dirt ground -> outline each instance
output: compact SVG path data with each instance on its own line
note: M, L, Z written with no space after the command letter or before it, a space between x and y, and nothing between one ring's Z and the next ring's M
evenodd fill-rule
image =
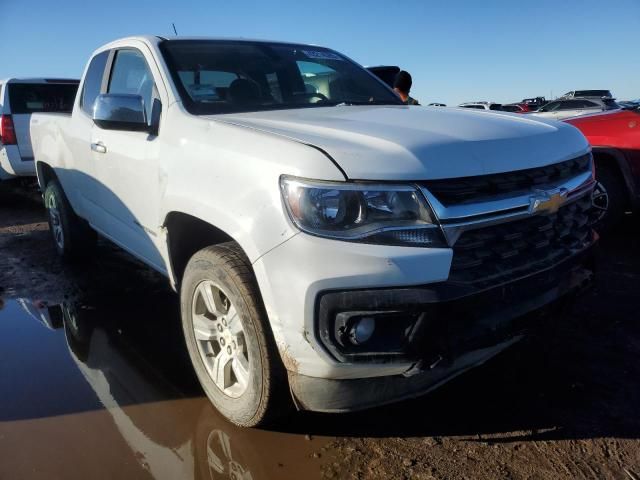
M284 430L302 443L316 437L324 439L306 459L308 478L479 479L568 479L579 478L640 480L640 221L630 214L619 228L600 240L596 286L578 300L570 311L557 317L553 332L521 343L482 367L460 377L426 397L368 411L345 415L299 414ZM170 295L162 279L107 243L101 242L96 259L84 265L65 266L55 257L38 194L0 188L0 297L6 302L13 298L28 298L40 302L59 302L74 296L109 298L144 289Z

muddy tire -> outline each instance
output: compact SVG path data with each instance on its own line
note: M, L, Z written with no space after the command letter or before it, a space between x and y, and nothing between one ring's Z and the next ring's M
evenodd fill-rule
M206 394L218 411L236 425L250 427L272 423L289 409L290 401L284 367L278 354L252 269L248 260L237 244L231 242L205 248L194 255L187 265L181 287L181 312L184 334L189 354L198 378Z
M592 195L594 211L601 212L593 226L600 233L605 233L615 227L621 220L624 215L627 204L625 195L626 189L625 185L618 171L605 164L600 164L596 166L596 176L597 184Z
M57 180L51 180L47 185L44 192L44 203L47 210L49 227L56 250L65 260L73 260L84 257L94 249L97 241L97 234L86 222L77 216L71 207L61 186Z

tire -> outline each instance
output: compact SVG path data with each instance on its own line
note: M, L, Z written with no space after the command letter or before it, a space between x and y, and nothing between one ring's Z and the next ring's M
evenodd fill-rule
M58 254L66 260L73 260L84 257L94 248L97 242L97 234L88 224L74 213L58 180L51 180L46 186L44 193L44 201L48 216L48 221L54 245Z
M182 322L187 348L197 376L206 394L216 409L234 424L245 427L251 427L274 422L277 417L288 412L291 404L284 367L279 356L249 261L236 243L230 242L205 248L194 255L187 265L181 287L181 302Z
M626 189L625 185L618 171L608 165L598 164L596 167L596 177L597 183L592 196L594 215L595 215L593 228L600 233L604 233L610 230L618 224L622 218L625 212L625 208L627 204L625 195Z

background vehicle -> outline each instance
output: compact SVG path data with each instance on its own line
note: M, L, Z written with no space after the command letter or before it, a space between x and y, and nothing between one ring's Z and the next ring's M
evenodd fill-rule
M528 105L526 104L504 104L506 105L502 105L501 110L504 111L514 113L528 113L532 110L530 110Z
M596 176L598 184L594 192L594 205L601 210L601 217L597 228L605 230L613 226L628 209L638 209L640 205L640 112L639 107L587 116L567 120L567 122L578 128L587 138L591 144L596 165Z
M463 108L483 110L495 110L499 111L502 110L502 105L498 103L482 101L480 102L469 102L463 103L458 105L459 108Z
M545 97L535 97L533 98L526 98L522 100L521 104L523 104L527 105L529 109L533 111L537 110L541 107L547 103L548 103Z
M640 98L635 100L621 101L617 101L618 105L622 108L628 109L632 109L636 108L640 106Z
M618 109L619 107L615 101L611 99L601 99L597 98L581 99L578 98L569 100L560 100L549 102L538 110L530 114L532 115L547 118L559 120L571 117L601 112L601 111Z
M393 88L396 76L400 71L400 67L396 66L374 66L372 67L367 67L367 71L368 70L379 78L384 82L391 88Z
M578 90L572 91L566 93L559 98L560 99L588 98L601 98L612 99L613 96L610 90Z
M433 106L444 107L448 106L446 104L434 102L435 103L429 103L428 106Z
M68 79L38 79L32 78L20 79L12 78L0 81L0 180L4 180L17 177L32 176L36 175L29 127L31 114L38 112L58 112L67 113L71 112L79 81Z
M190 358L205 393L220 412L238 425L255 426L285 414L292 394L299 409L328 412L352 411L419 395L484 362L521 339L533 314L591 281L590 248L596 238L586 221L594 183L589 145L582 134L566 124L440 108L407 108L393 92L361 67L335 51L316 46L235 40L144 37L121 39L98 49L89 61L71 115L35 114L31 122L38 175L57 251L67 259L89 254L97 231L169 278L181 298L181 321Z

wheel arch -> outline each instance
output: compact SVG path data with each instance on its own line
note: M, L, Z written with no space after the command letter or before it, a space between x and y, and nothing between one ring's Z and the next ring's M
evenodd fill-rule
M224 230L190 214L179 211L171 211L165 217L164 226L166 233L167 250L174 286L178 289L183 277L187 264L192 256L198 251L209 246L231 241L238 243L235 239Z
M36 172L38 183L40 188L43 192L47 185L51 180L58 179L58 177L53 167L46 163L41 161L36 163Z

